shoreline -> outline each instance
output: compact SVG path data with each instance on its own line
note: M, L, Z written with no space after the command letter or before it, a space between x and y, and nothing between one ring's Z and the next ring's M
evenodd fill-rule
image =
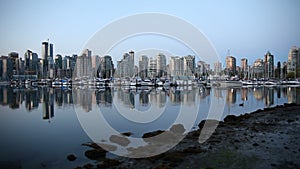
M147 158L137 159L119 157L112 159L91 160L91 163L76 168L158 168L248 168L300 168L300 145L298 142L300 138L300 105L292 104L285 104L269 108L260 109L250 113L246 113L238 116L230 115L226 116L223 121L207 120L207 125L215 125L215 123L219 123L216 129L208 139L202 143L199 143L199 136L204 123L204 120L199 123L199 129L189 132L180 143L168 151L162 154ZM101 151L101 147L90 144L90 147L97 151ZM162 131L154 131L144 134L149 136Z

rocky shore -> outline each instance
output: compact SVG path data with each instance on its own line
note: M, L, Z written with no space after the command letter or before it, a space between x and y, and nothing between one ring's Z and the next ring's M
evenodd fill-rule
M84 144L92 148L84 154L91 159L91 163L81 166L75 168L79 168L146 168L160 169L177 168L230 168L234 169L241 168L300 168L300 105L290 104L286 104L272 108L266 108L263 110L258 110L252 113L236 116L230 115L225 118L223 122L214 121L214 120L207 121L206 125L214 126L218 122L218 126L209 139L203 142L199 138L200 133L205 121L200 122L198 130L190 132L179 144L170 150L162 154L148 158L136 159L121 157L113 159L104 158L106 151L102 149L96 144ZM146 133L145 137L161 133L163 131L155 131L157 132ZM131 135L127 134L128 138Z

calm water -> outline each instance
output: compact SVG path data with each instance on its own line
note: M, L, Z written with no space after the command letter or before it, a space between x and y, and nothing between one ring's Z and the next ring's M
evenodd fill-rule
M230 114L237 115L254 111L261 108L270 107L287 103L300 103L300 88L286 87L279 87L267 88L263 87L241 88L228 88L224 89L216 88L211 89L186 87L165 89L159 88L144 88L140 89L114 88L93 89L85 88L13 88L0 86L0 131L1 135L0 146L0 163L18 163L24 168L68 168L85 164L90 161L84 156L84 152L90 148L81 145L92 141L86 133L86 128L80 125L84 123L81 116L87 116L92 113L95 108L105 118L114 129L120 132L131 132L133 137L139 137L148 132L160 129L168 129L175 121L179 113L184 113L185 116L190 116L190 112L180 112L180 107L195 105L199 106L197 115L192 129L196 129L198 124L201 120L206 119L211 105L220 102L224 101L224 107L221 119ZM145 113L135 115L151 119L149 114L159 112L156 119L142 123L131 121L124 116L136 113L134 110ZM69 154L74 154L79 158L74 162L70 162L65 158ZM106 156L113 156L111 153Z

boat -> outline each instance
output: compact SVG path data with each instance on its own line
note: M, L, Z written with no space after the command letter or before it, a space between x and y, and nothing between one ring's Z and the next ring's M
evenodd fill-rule
M245 86L249 86L258 85L257 81L253 81L250 80L246 81L242 81L242 84Z
M229 80L231 81L217 81L216 83L220 84L217 86L222 87L240 87L244 84L240 81L233 81Z
M142 81L141 82L141 86L153 86L154 85L152 81L150 79L146 79Z

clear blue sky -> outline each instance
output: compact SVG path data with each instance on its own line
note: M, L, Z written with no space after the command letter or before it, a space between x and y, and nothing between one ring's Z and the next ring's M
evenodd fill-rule
M102 1L52 0L1 0L0 5L0 55L6 55L12 51L17 51L22 57L26 50L30 49L39 54L41 53L41 42L49 38L54 45L56 54L70 55L74 53L80 54L82 49L87 41L93 34L106 25L117 19L134 14L146 12L155 12L173 15L183 19L192 24L205 34L215 47L223 63L228 49L230 49L232 55L238 59L238 66L242 57L248 58L251 65L256 58L262 58L265 53L269 50L275 55L275 61L286 61L289 49L293 46L300 46L300 0L294 0L212 0L196 0L190 1L174 0L170 1L152 0L131 0L127 1L119 0Z

